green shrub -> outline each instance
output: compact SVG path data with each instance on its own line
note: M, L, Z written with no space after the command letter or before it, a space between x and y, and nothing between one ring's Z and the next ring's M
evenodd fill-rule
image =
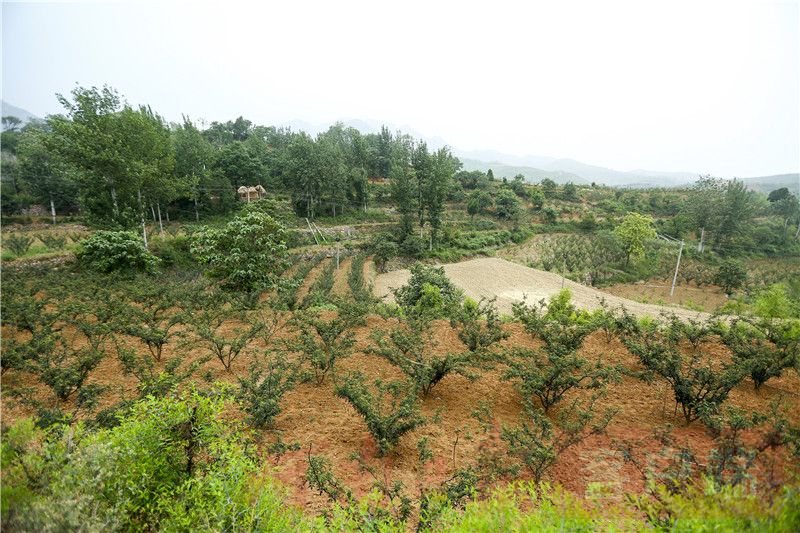
M296 369L282 355L278 354L265 361L256 360L251 366L247 377L239 378L239 386L238 399L244 410L248 413L251 424L259 428L268 427L280 412L280 401L286 392L292 389L298 377Z
M34 238L14 233L9 235L3 239L4 246L8 248L18 257L23 256L30 248L34 241Z
M755 320L735 319L728 328L721 328L721 338L732 353L735 360L748 371L756 389L760 388L769 379L781 376L784 370L795 366L800 360L800 323L794 321L774 322L768 319Z
M262 322L249 318L245 312L233 308L225 304L220 295L214 293L206 295L202 294L193 302L188 302L186 311L184 315L188 330L194 336L185 338L182 346L193 348L199 346L205 349L221 362L226 371L230 372L232 364L239 355L251 345L256 338L263 330L265 326ZM231 323L235 323L235 327L225 327Z
M249 292L269 289L278 283L281 273L286 269L286 245L287 235L284 226L263 211L253 208L236 216L221 228L205 228L195 236L191 249L198 261L209 266L208 275L213 278L221 280L226 289Z
M747 272L741 262L736 260L728 259L723 262L718 269L713 278L713 282L722 288L725 293L729 295L736 289L740 288L747 282Z
M274 482L260 474L256 465L246 452L246 444L233 425L220 419L222 404L218 398L193 392L177 398L148 398L137 403L116 428L89 433L82 429L55 428L46 433L34 430L30 422L20 421L6 434L2 445L3 469L3 528L26 531L189 531L274 531L307 530L312 526L297 512L287 506Z
M420 414L420 406L414 387L402 382L385 383L379 380L374 382L377 393L373 394L369 389L362 374L357 372L351 374L336 387L336 394L346 399L366 421L368 429L375 439L380 455L384 455L392 450L404 434L423 424L424 420Z
M407 284L400 288L393 291L397 303L405 309L410 310L416 306L424 294L424 285L436 286L442 299L443 317L456 316L463 299L463 292L454 285L447 277L442 267L427 266L421 263L416 263L411 268L411 276Z
M66 236L60 235L56 235L48 233L36 235L37 237L48 249L53 250L62 250L66 245Z
M336 265L334 260L330 259L319 274L312 284L306 297L302 303L302 308L315 307L327 303L329 295L333 287L335 280Z
M500 438L507 444L508 454L520 462L531 474L536 483L540 483L546 474L564 451L582 441L590 435L603 432L616 412L609 410L598 420L591 401L586 407L580 406L576 401L559 411L554 423L527 401L520 426L503 426Z
M737 362L729 363L719 361L711 351L697 350L686 356L682 353L679 346L680 339L677 335L665 334L660 325L655 323L645 324L638 322L626 313L623 319L623 342L631 353L638 357L649 373L656 373L665 379L672 387L676 403L680 405L687 423L714 414L728 397L731 390L739 384L748 372L747 368Z
M128 231L97 231L82 243L77 255L79 261L85 268L96 271L106 273L121 271L138 271L153 272L161 261L145 248L141 239L136 233Z
M424 396L428 395L434 386L450 374L459 374L471 379L476 378L468 369L476 363L470 352L438 354L434 351L436 345L429 321L425 320L412 319L403 321L389 332L387 337L383 331L375 331L372 337L374 344L368 348L368 352L381 356L396 366L407 375L417 391Z
M353 297L358 301L372 301L372 294L371 287L366 284L363 271L366 258L366 254L362 253L355 256L352 261L350 271L348 277L348 284Z
M150 251L163 262L165 266L189 267L196 264L196 262L191 252L191 239L183 235L178 235L168 238L154 238L150 243Z
M313 372L316 383L321 386L328 374L334 372L337 361L351 355L355 344L354 326L363 323L363 317L358 306L343 306L331 317L325 317L321 309L310 309L295 313L290 323L296 332L297 337L286 342L287 349L300 353L303 361L309 364Z
M485 355L489 348L509 336L502 328L502 324L493 300L483 300L476 302L470 298L466 298L457 319L450 324L457 330L458 337L471 353L478 355Z

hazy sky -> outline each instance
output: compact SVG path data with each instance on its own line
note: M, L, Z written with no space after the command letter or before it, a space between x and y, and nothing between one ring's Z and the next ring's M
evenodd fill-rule
M147 103L170 120L179 120L182 113L209 121L243 116L263 125L299 120L318 123L349 117L408 125L428 136L441 136L453 147L570 158L622 170L639 168L747 176L794 172L800 170L800 18L797 2L544 2L521 8L522 2L370 2L341 1L236 3L160 2L3 3L2 38L3 100L42 116L60 110L53 93L69 91L75 85L114 85L132 104Z

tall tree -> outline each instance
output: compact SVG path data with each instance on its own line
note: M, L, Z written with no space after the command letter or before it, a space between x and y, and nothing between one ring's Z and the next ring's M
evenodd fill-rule
M424 194L428 221L431 227L430 248L435 243L441 224L445 201L452 184L452 177L460 166L460 162L452 156L447 148L440 148L431 157L431 170Z
M59 100L68 114L51 116L48 121L53 133L48 139L52 141L50 148L56 150L76 171L79 181L81 206L92 221L103 226L132 227L141 221L146 202L142 194L148 192L154 197L159 197L174 186L169 178L174 162L168 131L160 118L148 108L135 109L123 104L117 92L106 85L102 89L77 87L72 92L71 99L58 95Z
M67 167L55 151L48 149L47 140L48 133L40 129L30 129L22 138L18 148L19 160L18 174L25 191L31 195L33 200L49 207L55 224L56 213L64 209L77 205L78 188L74 178Z
M229 180L235 188L242 186L254 186L262 183L266 173L259 159L253 156L242 141L237 140L223 147L216 155L214 163L214 169Z
M286 163L287 167L287 186L291 189L293 206L297 215L314 218L322 193L322 184L319 160L316 146L313 140L305 133L301 133L296 136L288 147Z
M221 191L214 191L211 182L211 169L213 158L213 148L211 144L188 117L183 117L183 123L174 129L171 137L175 156L175 176L184 182L195 214L195 219L199 221L199 214L200 208L208 203L212 195Z

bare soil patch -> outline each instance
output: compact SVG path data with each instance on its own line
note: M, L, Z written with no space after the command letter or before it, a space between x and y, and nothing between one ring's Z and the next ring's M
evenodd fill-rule
M501 313L511 314L513 303L526 299L530 302L546 299L557 293L563 288L567 288L572 292L573 300L576 306L590 310L598 308L603 298L612 308L623 306L634 314L657 317L664 312L673 313L682 318L705 319L710 316L706 313L650 304L645 304L595 289L566 279L556 274L523 266L500 258L479 258L457 263L443 265L446 274L454 284L463 289L466 295L474 299L487 298L496 298L496 305ZM410 277L410 270L404 269L377 275L374 287L375 295L388 301L394 301L390 289L402 287Z

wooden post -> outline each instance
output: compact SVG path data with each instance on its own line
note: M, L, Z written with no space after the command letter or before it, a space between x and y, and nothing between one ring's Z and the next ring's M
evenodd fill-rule
M305 218L306 221L314 239L316 244L319 245L319 240L318 240L314 229L312 228L311 223L310 223L308 218Z
M681 241L675 270L670 294L671 298L674 294L675 287L681 259L682 254L682 250L684 246L684 241Z

